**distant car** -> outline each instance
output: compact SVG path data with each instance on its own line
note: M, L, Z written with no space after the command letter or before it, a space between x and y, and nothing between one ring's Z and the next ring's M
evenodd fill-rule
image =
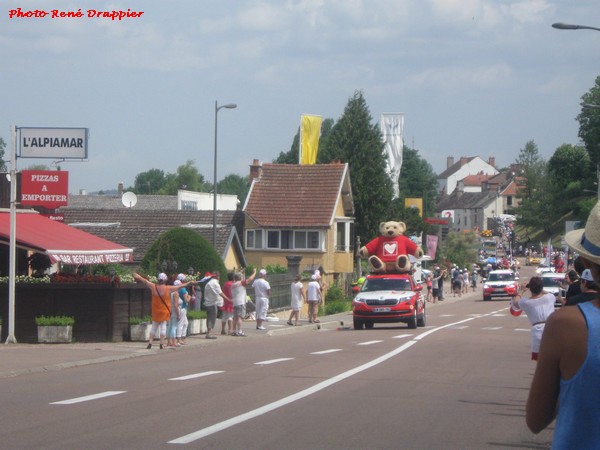
M564 283L565 273L546 272L540 275L542 280L543 286L544 291L550 293L554 294L555 298L555 307L559 307L563 305L559 298L560 296L564 297L566 293L565 289L561 287Z
M353 324L355 330L360 330L364 327L372 329L375 323L407 323L409 328L425 327L426 321L425 300L422 294L422 286L415 283L413 278L410 274L404 273L402 274L376 274L368 275L360 291L353 300Z
M483 287L483 301L489 301L493 298L511 298L517 295L519 287L517 281L520 278L511 270L494 270L489 273Z
M539 276L540 276L545 273L553 273L555 270L554 266L549 266L545 264L540 264L536 269L536 275Z
M526 259L526 265L530 266L533 265L537 265L541 264L542 260L542 258L538 256L529 255Z

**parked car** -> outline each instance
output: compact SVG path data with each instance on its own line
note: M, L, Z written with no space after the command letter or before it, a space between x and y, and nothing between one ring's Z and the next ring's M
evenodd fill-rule
M511 298L517 295L519 287L517 280L520 278L511 270L492 270L489 274L483 286L483 301L489 301L493 298Z
M566 290L561 286L565 284L565 273L544 272L540 275L542 280L543 286L544 291L555 295L555 307L559 307L563 305L559 298L566 296Z
M367 277L360 291L353 300L353 315L354 329L359 330L364 327L372 329L375 323L407 323L409 328L425 327L426 321L425 300L422 294L423 286L415 283L413 277L409 274L395 274L372 274Z

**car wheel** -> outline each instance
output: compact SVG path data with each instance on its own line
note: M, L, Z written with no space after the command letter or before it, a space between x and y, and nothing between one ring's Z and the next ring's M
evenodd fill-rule
M408 324L408 328L411 329L416 329L417 327L417 313L416 309L415 309L412 317L409 319Z
M374 323L372 322L367 322L369 321L365 322L365 328L368 329L373 329L374 325Z
M483 301L489 301L491 300L491 296L484 296L483 299Z
M420 317L418 317L417 322L418 327L425 327L426 325L426 312L425 307Z
M357 330L362 330L364 325L364 322L361 320L354 318L353 321L354 329Z

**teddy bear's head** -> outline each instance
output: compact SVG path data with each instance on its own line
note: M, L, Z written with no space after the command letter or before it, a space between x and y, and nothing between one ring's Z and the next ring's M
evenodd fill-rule
M406 229L406 224L402 222L392 221L388 221L386 222L381 222L379 227L380 235L387 237L396 237L403 234Z

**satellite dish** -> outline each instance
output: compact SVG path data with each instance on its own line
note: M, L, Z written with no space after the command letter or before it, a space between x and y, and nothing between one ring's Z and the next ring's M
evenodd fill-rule
M135 193L131 192L127 191L129 192L125 192L122 196L122 203L125 207L129 208L135 206L137 202L137 197Z

